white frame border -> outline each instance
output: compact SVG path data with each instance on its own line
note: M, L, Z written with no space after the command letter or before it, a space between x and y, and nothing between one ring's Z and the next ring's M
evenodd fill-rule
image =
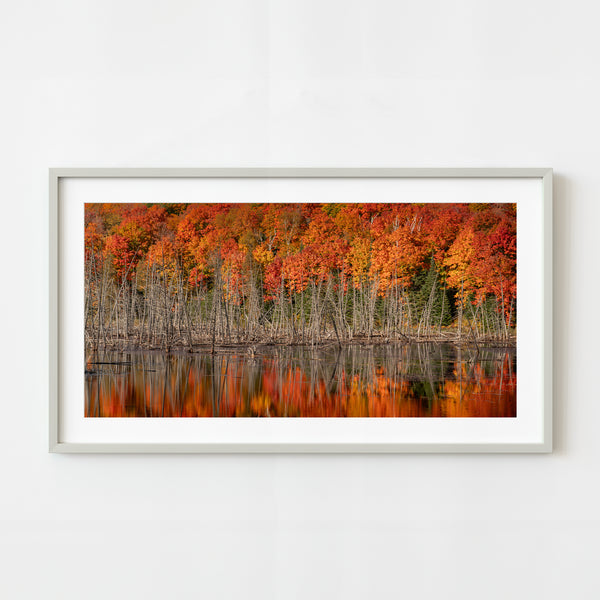
M470 453L547 453L552 451L552 367L553 363L552 324L553 257L552 252L552 169L545 168L348 168L93 168L54 168L49 171L50 187L49 230L49 400L49 451L55 453ZM296 178L300 177L321 178L533 178L542 180L543 188L543 335L543 378L544 415L543 440L535 443L447 444L427 443L304 443L300 444L270 443L263 444L249 443L66 443L59 440L59 405L60 383L58 373L59 343L58 249L60 233L58 229L58 205L59 183L61 178Z

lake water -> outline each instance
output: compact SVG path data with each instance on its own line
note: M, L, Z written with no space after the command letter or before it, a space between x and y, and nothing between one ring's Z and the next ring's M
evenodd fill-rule
M485 347L458 347L448 344L411 344L337 347L315 350L305 347L258 347L252 350L231 349L230 353L215 354L166 354L149 352L104 353L88 357L85 380L85 416L90 417L516 417L516 354L514 349Z

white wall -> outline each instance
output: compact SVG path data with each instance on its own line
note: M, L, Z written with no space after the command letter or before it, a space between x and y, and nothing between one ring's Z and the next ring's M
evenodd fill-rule
M278 1L4 0L0 7L0 161L2 177L2 402L0 414L0 598L37 599L272 598L551 599L600 597L598 560L599 518L600 400L596 383L598 325L586 313L600 298L596 246L600 211L600 97L598 7L586 0L420 0L282 0ZM47 454L47 168L53 166L552 166L555 170L555 326L556 452L550 456L64 456Z

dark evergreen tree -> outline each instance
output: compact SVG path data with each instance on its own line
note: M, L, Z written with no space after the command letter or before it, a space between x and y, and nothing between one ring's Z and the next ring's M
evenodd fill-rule
M452 320L453 308L443 280L443 275L439 270L432 255L428 269L423 269L414 279L410 295L412 307L413 325L419 328L420 332L433 331L451 324Z

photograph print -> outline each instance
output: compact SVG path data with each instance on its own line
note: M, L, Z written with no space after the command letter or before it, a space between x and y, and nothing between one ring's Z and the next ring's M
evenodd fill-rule
M431 418L514 418L517 414L516 329L517 325L516 236L516 203L228 203L89 203L85 204L85 417L114 417Z

